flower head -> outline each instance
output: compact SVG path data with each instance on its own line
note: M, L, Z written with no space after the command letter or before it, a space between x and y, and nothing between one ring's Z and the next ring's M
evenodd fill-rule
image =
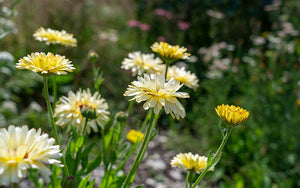
M187 51L187 49L183 47L181 47L177 45L173 46L165 42L155 42L151 47L152 51L157 53L165 60L170 61L174 61L180 59L189 59L190 54L185 52Z
M156 58L155 59L154 54L142 54L142 53L138 51L138 52L129 53L128 58L125 58L122 62L122 66L120 67L126 70L131 70L133 75L141 75L144 73L156 73L163 72L165 68L165 66L160 58Z
M248 117L249 116L249 112L246 110L240 107L238 107L231 105L232 106L221 104L223 105L218 106L215 109L218 115L224 122L225 123L231 126L234 126L240 124L245 121Z
M39 41L45 41L47 45L52 44L60 44L66 46L76 47L77 45L77 39L73 37L73 34L70 34L63 30L62 31L54 30L49 28L45 29L42 27L41 27L33 34L34 38Z
M40 129L37 130L33 129L28 130L28 126L16 127L11 125L6 129L2 128L0 131L0 185L8 185L12 183L18 183L21 179L25 177L28 169L31 168L36 168L47 182L50 182L49 176L52 174L50 170L45 164L54 164L59 165L60 163L59 159L62 155L60 152L60 148L58 145L54 145L55 141L53 138L49 138L47 134L42 134Z
M55 74L59 75L63 74L67 74L67 72L73 72L73 69L75 69L71 63L71 61L70 61L63 56L57 55L55 55L51 53L50 52L46 54L42 52L40 53L36 52L24 57L20 59L16 65L16 68L21 69L25 69L42 74Z
M126 96L130 96L134 97L130 100L135 100L139 103L143 101L146 101L143 106L144 109L147 110L150 108L154 108L154 114L158 114L162 107L164 107L166 114L171 114L173 118L176 117L177 119L184 118L186 113L184 108L177 98L189 98L188 93L184 92L177 92L182 86L179 81L172 78L167 82L165 82L164 75L153 74L149 75L145 74L144 77L137 77L138 81L133 81L127 90L124 94Z
M132 131L131 129L127 135L127 140L128 140L133 143L140 142L142 141L144 134L138 131L132 129Z
M191 88L192 89L196 89L198 86L198 81L199 81L196 75L195 74L188 71L183 67L172 66L168 68L167 79L168 80L173 77L177 80L182 83L187 87Z
M92 109L96 114L96 119L90 119L87 124L86 129L89 134L92 127L95 132L99 130L97 125L103 125L104 122L108 120L108 116L109 114L108 109L108 105L98 92L97 92L92 95L89 89L83 91L80 89L76 94L71 91L68 93L68 97L61 97L60 100L61 103L57 105L55 111L54 116L58 119L56 123L60 126L64 127L68 125L68 126L72 125L76 128L78 132L82 133L84 128L85 121L85 117L83 116L81 111L83 107L87 107L88 109Z
M171 166L174 167L182 168L188 170L193 170L199 173L203 172L207 166L207 157L203 156L199 156L198 154L193 155L190 151L189 153L180 153L175 156L171 161Z

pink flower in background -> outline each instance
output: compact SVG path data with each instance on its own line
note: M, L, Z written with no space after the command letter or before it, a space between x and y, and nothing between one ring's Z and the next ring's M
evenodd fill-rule
M129 20L127 23L128 26L131 27L139 27L141 23L139 21L135 20Z
M171 19L173 16L174 15L170 12L164 9L160 8L156 9L155 8L154 13L155 15L160 16L166 17L167 19Z
M182 20L178 21L177 26L178 24L179 29L183 30L184 31L189 29L191 24L189 23L191 22L180 21Z
M159 42L166 42L166 38L162 36L158 36L157 39Z
M146 24L142 24L142 22L139 26L139 28L143 31L149 31L150 29L150 25Z

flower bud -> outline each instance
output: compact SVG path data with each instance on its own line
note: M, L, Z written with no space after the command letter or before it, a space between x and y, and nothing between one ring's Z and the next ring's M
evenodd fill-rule
M63 178L61 182L61 186L64 188L72 188L77 187L78 184L76 178L72 175L68 176L67 176Z
M128 116L128 114L122 111L121 111L117 113L116 116L116 120L120 122L123 122L127 120Z
M81 108L81 112L82 116L90 120L96 119L97 118L97 114L95 109L89 106L84 106Z
M96 51L92 50L90 50L88 56L88 57L91 62L95 62L99 59L99 55Z

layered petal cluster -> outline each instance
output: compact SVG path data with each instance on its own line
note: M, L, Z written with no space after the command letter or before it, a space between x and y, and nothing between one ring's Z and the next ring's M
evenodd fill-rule
M64 30L60 31L51 29L49 28L45 29L42 27L38 29L37 29L33 35L33 36L36 40L45 42L47 45L52 44L60 44L66 46L76 47L77 45L77 40L73 35L68 33Z
M81 112L82 107L86 107L89 109L93 109L96 113L96 118L88 121L86 129L89 134L92 128L96 133L98 130L98 125L102 126L104 122L108 120L108 116L109 114L108 110L108 106L105 100L101 96L97 91L92 95L89 89L83 91L80 89L76 94L71 91L69 92L67 97L64 96L60 98L60 104L56 105L56 107L54 115L57 119L56 123L60 126L64 127L68 125L68 130L72 124L78 132L82 133L84 128L85 120Z
M207 157L203 156L198 156L200 155L196 154L195 155L190 152L188 153L180 153L175 156L171 161L171 165L172 167L176 167L188 170L192 170L199 173L203 172L207 166Z
M127 140L133 143L140 142L141 142L144 136L144 134L138 131L132 129L132 130L129 131L127 135Z
M165 67L165 66L160 58L156 57L155 59L154 54L144 54L139 51L137 52L129 53L128 58L125 58L122 62L122 66L120 67L126 70L131 70L133 76L140 75L141 75L144 73L150 73L148 74L155 73L159 73L164 71Z
M56 74L58 75L67 74L67 72L73 72L74 67L73 66L73 65L69 59L66 59L65 56L55 55L51 53L50 52L46 54L42 52L41 53L37 52L24 57L20 59L16 65L16 68L21 69L25 69L42 74Z
M246 120L249 116L249 111L246 110L240 107L237 107L233 105L225 105L224 104L217 106L215 109L218 115L224 122L225 123L231 126L239 125L240 124Z
M191 88L192 89L197 89L198 87L198 83L199 81L196 75L195 74L188 71L183 67L173 66L172 66L168 68L167 79L168 80L172 78L173 77L177 80L182 83L187 87Z
M154 108L154 113L157 115L163 106L166 114L171 114L173 118L176 117L177 119L184 118L186 114L183 105L179 102L177 98L189 98L188 93L184 92L177 92L182 86L179 81L175 80L173 76L169 81L165 81L164 75L153 74L149 75L145 74L143 78L139 76L137 81L133 81L129 86L123 96L127 96L134 97L130 100L135 100L139 103L143 101L146 101L143 106L144 109L147 110L150 108Z
M186 53L187 49L183 47L181 47L177 45L173 46L165 42L155 42L151 47L152 51L158 53L163 59L173 61L180 59L189 59L189 56L192 54Z
M2 128L0 131L0 185L8 185L12 183L18 183L21 179L25 177L28 169L31 168L36 168L46 181L49 182L50 181L49 176L52 174L50 170L46 165L49 164L55 164L61 166L59 159L62 155L60 152L60 148L58 145L54 145L56 141L52 138L49 138L47 134L42 134L40 129L37 130L33 129L29 130L27 126L17 127L11 125L6 129Z

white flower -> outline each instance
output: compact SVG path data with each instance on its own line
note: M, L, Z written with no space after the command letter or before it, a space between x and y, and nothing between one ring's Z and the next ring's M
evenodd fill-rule
M25 178L27 170L30 168L36 168L40 172L44 179L48 182L50 181L49 177L52 173L48 167L44 164L55 164L61 166L59 159L62 155L60 152L60 148L58 145L54 145L55 141L53 138L49 138L47 134L42 134L40 129L37 131L33 129L28 130L28 126L16 127L12 125L5 129L0 129L0 185L8 185L12 183L17 183L23 178Z
M198 88L198 81L199 81L196 75L195 74L188 71L183 67L172 66L168 68L168 72L167 77L168 80L172 78L173 77L177 80L182 83L187 87L194 89Z
M151 74L152 73L156 73L163 72L165 68L165 66L160 58L156 57L155 59L154 54L143 54L139 51L137 52L129 53L128 58L125 58L122 62L122 66L120 67L126 70L131 70L133 76L140 75L144 74L142 73L147 73Z
M145 74L143 78L139 76L137 81L133 81L129 86L123 96L127 96L134 97L130 100L135 100L139 103L143 101L146 101L143 106L146 111L150 108L154 108L154 114L158 114L162 107L164 107L166 114L171 114L173 118L176 117L177 119L184 118L186 114L184 108L177 98L189 98L188 93L184 92L177 92L182 86L179 81L175 80L173 76L168 82L165 82L164 75L153 74L149 75Z

